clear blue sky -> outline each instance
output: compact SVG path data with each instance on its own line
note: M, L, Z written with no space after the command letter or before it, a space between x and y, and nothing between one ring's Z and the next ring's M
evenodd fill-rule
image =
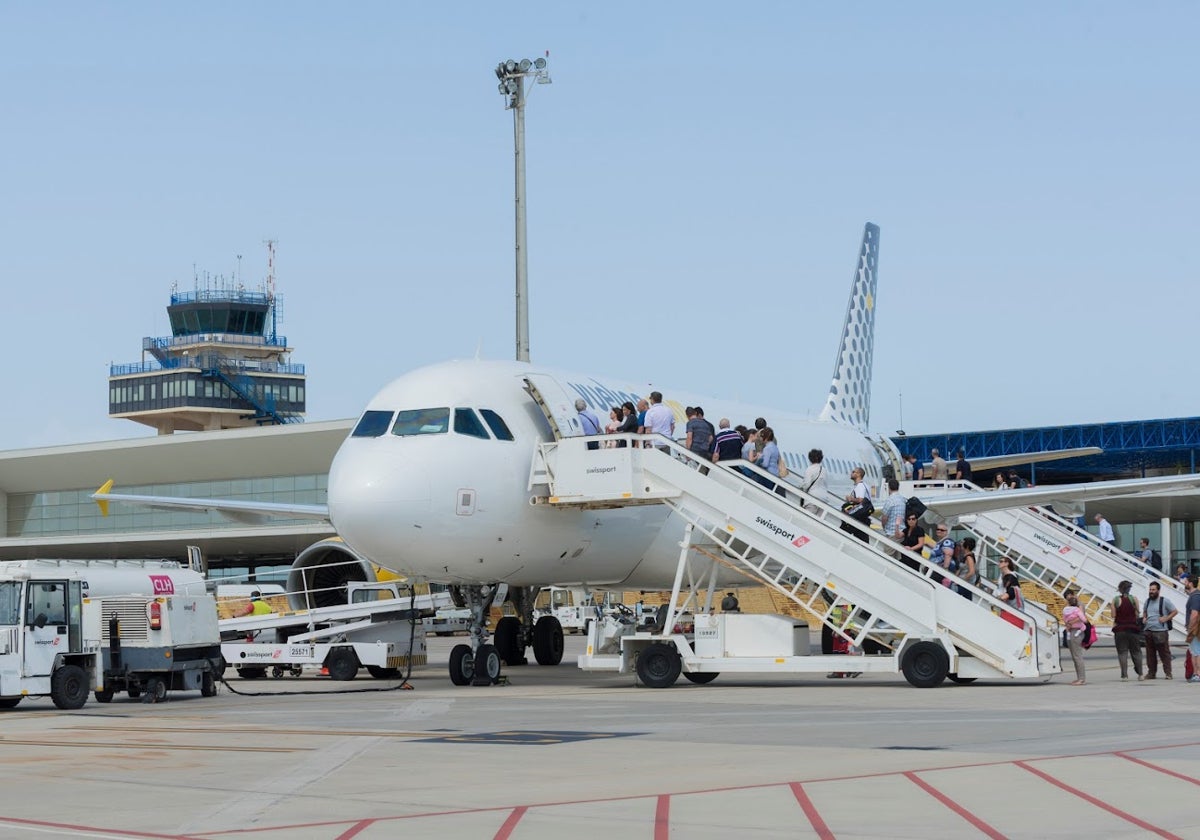
M498 60L549 53L553 84L533 90L527 121L532 356L534 361L798 411L820 408L828 383L863 222L882 225L872 426L887 433L903 425L913 433L1200 414L1194 370L1198 267L1196 252L1200 5L1193 3L753 3L736 10L727 3L6 3L0 6L0 276L5 292L2 449L147 435L146 428L107 417L107 364L139 360L142 336L169 334L164 310L173 282L191 289L194 269L232 276L239 253L248 286L266 276L264 239L275 237L284 329L309 373L309 420L352 417L383 383L412 367L449 358L513 356L512 125L492 72Z

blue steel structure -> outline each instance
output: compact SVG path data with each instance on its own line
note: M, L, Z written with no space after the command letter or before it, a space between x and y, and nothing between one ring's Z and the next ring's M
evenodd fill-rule
M1015 469L1023 478L1043 484L1079 482L1100 478L1141 477L1153 473L1195 473L1200 445L1200 418L1193 417L970 432L894 436L890 439L902 453L912 453L920 461L929 461L932 448L937 448L943 457L953 462L958 449L963 449L968 459L1012 454L1087 447L1097 447L1105 450L1102 454L1027 465ZM987 485L991 476L977 476L977 483Z

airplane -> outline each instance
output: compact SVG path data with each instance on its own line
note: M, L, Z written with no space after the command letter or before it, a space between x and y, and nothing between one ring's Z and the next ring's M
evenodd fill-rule
M685 522L663 505L594 510L538 505L530 481L535 448L541 443L583 433L574 405L578 397L603 417L610 407L645 396L641 387L526 362L470 360L434 364L403 375L376 393L335 455L328 477L327 506L113 494L110 482L92 496L103 506L111 501L190 510L215 510L243 521L264 515L329 520L340 538L319 543L298 555L289 578L288 590L327 589L370 575L371 563L414 580L448 585L460 604L471 608L470 643L457 646L449 662L452 681L466 685L481 668L498 678L500 662L520 666L530 645L539 665L558 665L563 651L562 626L550 615L533 622L533 603L539 588L550 585L635 590L671 589ZM822 449L831 499L842 499L852 488L850 469L861 467L876 499L888 476L902 476L902 455L887 437L868 433L880 227L865 225L828 396L817 420L768 408L664 390L682 438L685 405L702 406L708 419L729 418L733 424L767 417L795 482L806 466L808 449ZM1022 506L1053 498L1114 496L1195 487L1196 477L1105 482L1056 488L1048 496L1044 488L946 496L927 503L933 515L955 515L987 506ZM980 459L978 468L991 468L1096 451L1068 450ZM490 645L486 628L488 609L508 597L518 614L499 619ZM715 581L721 586L744 580L735 572L719 567Z

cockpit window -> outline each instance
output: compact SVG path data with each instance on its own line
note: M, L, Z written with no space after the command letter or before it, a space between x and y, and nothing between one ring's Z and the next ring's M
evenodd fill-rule
M454 430L456 433L485 439L489 437L474 410L467 408L455 408Z
M353 437L378 437L386 433L393 415L392 411L370 410L365 412L352 432Z
M514 437L509 428L502 418L494 411L490 409L480 409L480 413L496 438L500 440L513 441Z
M430 434L443 434L448 431L450 409L446 407L398 411L391 433L398 436L408 436Z

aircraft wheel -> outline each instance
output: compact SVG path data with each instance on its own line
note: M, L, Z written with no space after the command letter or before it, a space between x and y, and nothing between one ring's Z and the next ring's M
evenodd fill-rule
M947 676L950 681L957 684L967 685L975 682L977 678L973 677L961 677L956 674L948 674Z
M111 687L100 690L96 690L94 693L95 700L99 703L107 703L111 702L114 696L114 691Z
M338 681L346 681L354 679L357 675L359 665L357 657L353 650L345 648L340 648L332 651L329 655L325 664L331 679Z
M477 686L496 684L499 680L502 665L500 656L495 646L490 644L478 645L474 655L474 673L473 684Z
M24 697L18 696L14 697L0 698L0 709L8 709L15 708L21 701Z
M695 684L701 685L710 683L719 676L719 672L692 673L684 672L683 675L687 680Z
M948 677L949 659L941 645L930 641L920 641L913 644L905 651L902 661L902 672L908 682L915 687L922 688L937 687Z
M400 669L377 666L367 666L368 673L372 678L379 679L398 679L401 675Z
M543 616L534 624L534 635L533 644L536 661L541 665L558 665L562 660L564 649L564 644L562 626L558 619L552 616Z
M459 644L452 649L449 660L449 669L451 681L455 685L463 686L471 684L474 677L474 655L469 645Z
M637 657L636 671L639 679L647 686L653 688L666 688L672 686L677 680L681 672L682 664L679 654L673 645L662 643L651 643Z
M51 697L56 707L62 710L72 710L81 708L85 705L89 691L87 676L81 667L74 665L65 665L53 673L51 680Z
M520 620L514 616L503 616L497 623L494 635L494 643L497 650L504 663L511 666L528 664L525 654L525 647L522 637Z

